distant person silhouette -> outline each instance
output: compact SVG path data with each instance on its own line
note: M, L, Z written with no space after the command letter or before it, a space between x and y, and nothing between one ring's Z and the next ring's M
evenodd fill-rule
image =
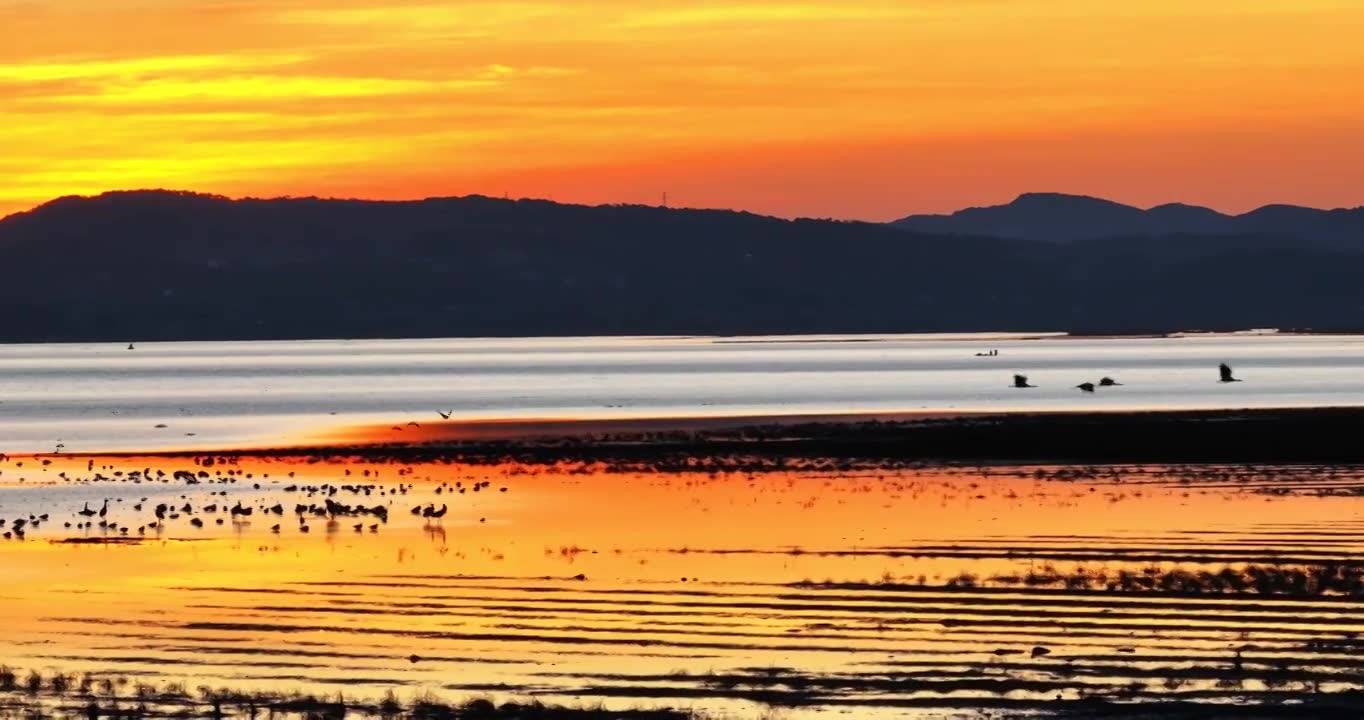
M1231 367L1225 363L1219 364L1220 382L1225 383L1236 382L1240 382L1241 380L1233 376L1233 371Z

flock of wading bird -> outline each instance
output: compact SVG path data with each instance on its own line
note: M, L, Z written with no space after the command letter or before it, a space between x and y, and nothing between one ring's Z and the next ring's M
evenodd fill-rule
M339 530L341 520L349 520L354 533L378 533L381 526L388 523L393 497L406 495L415 486L401 483L397 485L323 483L319 485L290 484L279 489L284 492L301 494L313 502L294 502L292 511L284 504L259 497L245 504L240 500L229 506L225 489L210 491L210 501L195 504L187 495L179 495L179 501L151 504L146 496L129 504L134 513L150 512L154 519L138 525L120 523L113 516L109 498L104 498L101 506L93 509L88 501L73 513L73 520L64 522L63 528L89 531L98 530L102 535L132 538L163 531L168 523L184 519L195 529L211 524L223 526L229 518L233 525L240 527L255 515L284 517L290 514L296 516L298 533L310 533L309 521L323 522L329 534ZM10 519L0 518L0 536L7 540L23 540L29 531L38 530L51 516L45 513ZM435 495L491 492L491 480L466 484L462 481L444 482L434 488ZM411 508L411 514L431 523L439 523L449 510L447 504L419 503ZM109 478L96 473L95 480L151 481L168 477L163 471L156 475L149 469ZM376 504L346 503L334 499L340 493L364 498L373 495L390 498ZM193 473L177 470L174 479L188 478L187 484L196 485L206 481ZM269 526L270 533L281 534L283 522ZM509 489L503 485L497 490L505 494ZM124 503L124 498L113 498L116 504ZM256 484L253 489L261 490L261 484Z
M1083 382L1075 387L1086 393L1094 393L1097 387L1111 387L1123 385L1111 377L1105 376L1099 380L1097 384L1092 382ZM1233 369L1228 365L1224 363L1219 365L1220 383L1240 382L1241 380L1233 376ZM1012 388L1034 388L1038 386L1030 384L1026 375L1020 374L1014 374Z

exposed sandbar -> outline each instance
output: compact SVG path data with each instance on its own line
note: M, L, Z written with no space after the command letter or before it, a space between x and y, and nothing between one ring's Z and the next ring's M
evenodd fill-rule
M100 453L101 457L157 457L222 456L300 458L362 458L372 461L552 464L589 463L638 469L696 469L697 460L709 461L704 469L756 469L818 459L886 466L914 463L1364 463L1364 408L1255 409L1251 410L867 416L863 415L582 421L566 420L424 423L415 426L350 428L310 446L157 453Z

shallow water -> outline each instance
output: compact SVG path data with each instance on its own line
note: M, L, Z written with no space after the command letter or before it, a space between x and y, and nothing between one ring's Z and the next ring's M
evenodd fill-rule
M1178 696L1216 701L1364 687L1364 596L1328 592L1175 593L1137 587L1145 576L1353 562L1364 552L1364 472L1354 467L1020 468L667 475L583 474L564 468L285 463L194 465L191 461L127 460L116 466L12 458L0 464L0 518L50 514L24 541L0 541L0 611L6 619L0 654L6 664L218 687L316 691L374 697L395 688L403 698L430 689L447 696L538 697L547 701L691 707L755 718L767 704L796 707L790 716L941 717L965 705L1001 709L1084 695L1146 699ZM336 492L335 501L391 507L390 520L371 533L369 518L297 518L293 505L325 502L302 488L322 483L374 486ZM64 528L108 500L108 521L146 540L128 545L61 543L55 539L124 537L119 530ZM140 536L157 502L193 510ZM206 474L195 483L155 479L178 468ZM438 522L410 514L428 503L449 508ZM233 520L223 509L239 502L254 515ZM263 512L276 501L286 506L283 517Z
M861 336L814 338L599 338L183 343L139 343L133 351L122 345L0 345L0 452L147 450L181 448L228 448L308 442L338 427L439 421L436 411L452 411L455 419L677 417L875 412L1285 407L1364 404L1364 337L1235 336L1138 339L1012 338L1005 336ZM1108 374L1125 384L1084 395L1073 386ZM1215 366L1230 362L1245 382L1220 385ZM1013 372L1027 373L1038 388L1018 391L1009 387ZM995 348L997 357L975 357Z

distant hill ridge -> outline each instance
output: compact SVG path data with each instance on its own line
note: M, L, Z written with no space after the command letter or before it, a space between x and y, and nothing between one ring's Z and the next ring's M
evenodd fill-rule
M1070 242L1118 237L1163 236L1182 234L1211 235L1252 235L1290 237L1328 245L1364 247L1364 208L1325 210L1287 205L1269 205L1241 215L1227 215L1208 208L1175 203L1156 206L1146 210L1098 198L1056 193L1026 193L1006 205L970 208L946 215L912 215L891 223L897 228L935 234L978 235L1051 242Z
M1292 233L1239 235L1192 231L1154 239L1123 233L1101 242L1038 242L949 229L909 232L884 224L819 220L786 220L739 212L630 206L586 206L474 197L388 202L302 198L238 200L183 192L139 191L58 200L0 221L0 309L0 341L132 341L206 339L669 334L774 334L892 332L1050 331L1131 333L1268 327L1358 331L1364 322L1364 254L1353 243L1302 241ZM1126 228L1109 218L1122 216L1221 221L1203 209L1169 205L1143 212L1112 203L1035 194L1019 201L1035 217L1081 207L1095 228ZM1267 210L1257 213L1290 224L1298 211Z

